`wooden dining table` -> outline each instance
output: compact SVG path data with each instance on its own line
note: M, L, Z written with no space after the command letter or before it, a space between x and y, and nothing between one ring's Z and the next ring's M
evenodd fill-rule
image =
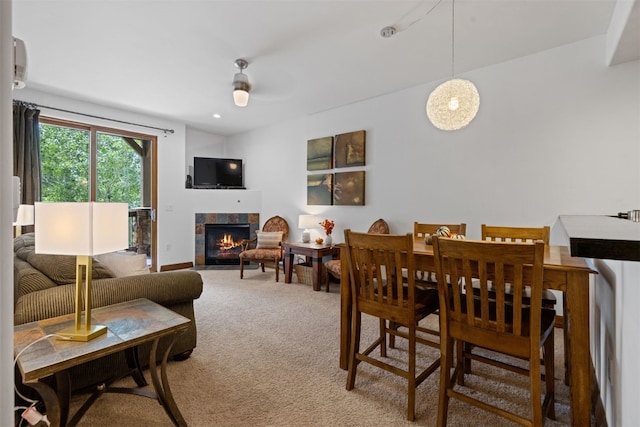
M549 245L545 247L544 268L544 288L565 292L567 319L564 319L569 348L569 353L570 377L571 422L572 426L589 426L591 417L591 386L592 361L590 353L589 312L589 276L598 273L589 267L585 259L571 256L568 247ZM345 250L341 250L341 306L340 341L340 369L348 369L348 354L351 332L352 315L351 306L352 299L348 268ZM434 253L432 245L426 245L422 239L415 239L413 248L415 269L422 271L435 271Z

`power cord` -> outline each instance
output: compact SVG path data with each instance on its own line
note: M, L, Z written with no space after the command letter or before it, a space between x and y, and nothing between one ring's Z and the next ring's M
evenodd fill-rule
M30 404L30 406L16 406L13 411L23 410L21 416L21 420L18 427L22 427L22 423L25 419L32 426L40 422L45 422L49 427L51 424L46 415L41 414L35 407L40 401L31 399L23 395L18 389L14 380L14 390L19 397ZM20 356L29 348L39 342L54 337L65 340L69 340L72 338L56 334L48 334L42 337L41 337L24 347L16 356L13 363L15 367Z

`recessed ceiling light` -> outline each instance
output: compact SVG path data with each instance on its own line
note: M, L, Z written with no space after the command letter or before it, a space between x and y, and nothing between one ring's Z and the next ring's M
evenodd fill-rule
M213 116L216 120L217 119L221 118L221 115L217 113L214 113Z

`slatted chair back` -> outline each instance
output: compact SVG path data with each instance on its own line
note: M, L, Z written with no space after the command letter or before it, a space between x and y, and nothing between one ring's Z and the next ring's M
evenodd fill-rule
M439 228L444 226L450 229L451 234L452 233L464 235L466 234L466 223L454 224L446 224L428 223L424 223L414 222L414 238L419 239L424 239L428 233L429 234L434 235Z
M482 224L481 229L481 239L484 240L512 242L533 242L540 239L544 244L548 245L550 237L550 226L536 227L520 227L498 226L489 226L485 224Z

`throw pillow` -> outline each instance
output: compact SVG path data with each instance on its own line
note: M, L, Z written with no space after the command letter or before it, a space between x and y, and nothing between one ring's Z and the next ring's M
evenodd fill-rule
M76 279L76 257L69 255L36 254L35 252L31 252L27 257L27 261L35 268L40 271L53 281L59 285L75 283ZM98 262L92 263L92 280L96 280L104 278L109 278L113 277L110 271Z
M282 241L282 237L283 233L281 231L275 232L270 232L256 231L257 237L257 249L276 249L280 247L280 242Z
M112 272L115 277L121 277L145 274L149 274L150 272L147 266L147 259L145 254L137 254L133 252L122 251L96 255L94 258L104 265Z

